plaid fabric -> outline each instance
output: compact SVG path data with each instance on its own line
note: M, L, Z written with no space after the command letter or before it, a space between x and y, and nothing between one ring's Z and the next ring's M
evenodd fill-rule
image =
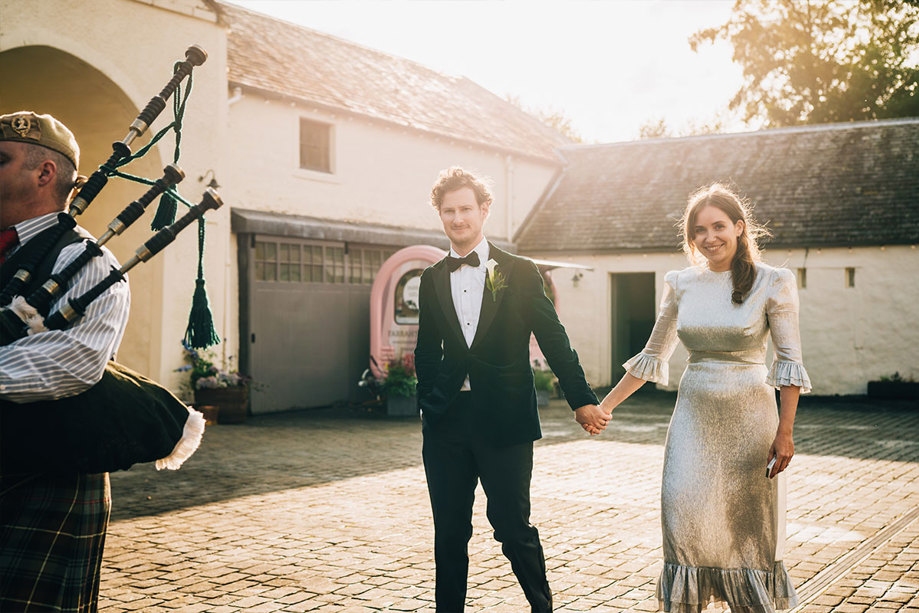
M103 546L110 513L111 499L108 473L94 474L51 474L0 476L0 609L3 613L49 611L65 613L91 613L97 611Z

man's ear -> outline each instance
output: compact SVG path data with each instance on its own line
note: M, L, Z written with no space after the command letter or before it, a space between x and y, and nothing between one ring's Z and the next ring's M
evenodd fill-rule
M58 170L55 163L51 160L44 160L39 167L38 184L43 187L49 185L54 179Z
M487 218L489 214L492 201L488 201L486 202L485 202L480 205L483 210L485 218L486 217Z

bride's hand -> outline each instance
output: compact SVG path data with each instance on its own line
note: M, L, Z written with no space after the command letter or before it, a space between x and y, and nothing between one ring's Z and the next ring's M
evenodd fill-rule
M597 435L605 429L610 419L609 415L601 410L597 405L585 405L575 410L575 419L585 431L592 435Z
M769 476L771 478L783 471L787 468L794 454L794 442L791 434L779 431L777 434L770 448L769 455L766 462L771 461L774 456L776 461Z

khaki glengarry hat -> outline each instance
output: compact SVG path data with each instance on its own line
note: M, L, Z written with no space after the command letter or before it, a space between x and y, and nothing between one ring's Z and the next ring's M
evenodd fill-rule
M49 114L39 114L28 111L20 111L12 113L0 115L0 141L17 141L42 146L62 154L73 163L75 170L79 165L79 157L80 149L72 132L61 122Z

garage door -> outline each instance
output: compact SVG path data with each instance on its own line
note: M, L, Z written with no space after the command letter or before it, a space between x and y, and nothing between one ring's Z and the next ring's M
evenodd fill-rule
M256 235L248 242L250 270L248 325L248 370L259 385L253 392L251 402L252 413L261 413L324 406L355 399L359 391L357 381L369 361L369 308L371 283L383 261L396 250L392 247L297 239Z

